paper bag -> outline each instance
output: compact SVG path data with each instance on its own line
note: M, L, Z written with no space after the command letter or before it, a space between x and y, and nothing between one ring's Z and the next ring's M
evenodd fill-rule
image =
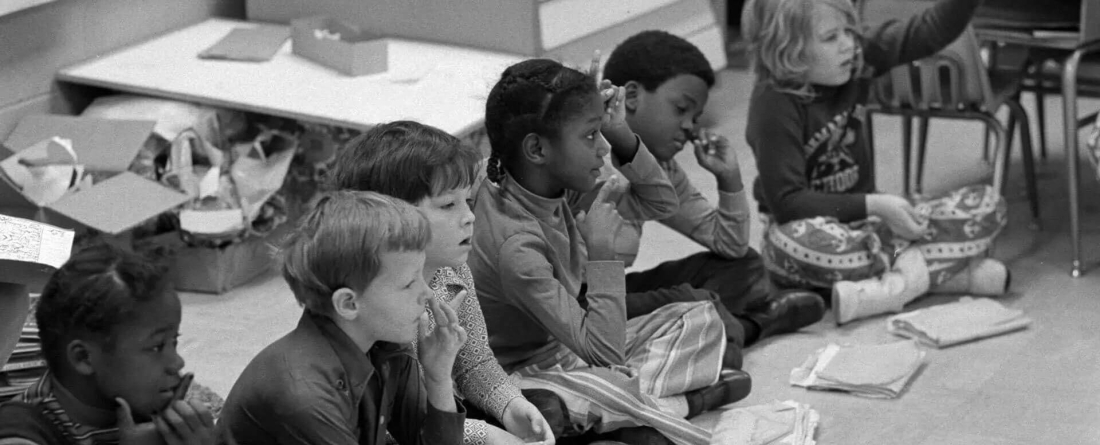
M250 143L237 145L234 149L236 158L230 170L242 210L248 223L254 221L263 205L282 187L298 145L297 139L290 134L272 130L266 130Z

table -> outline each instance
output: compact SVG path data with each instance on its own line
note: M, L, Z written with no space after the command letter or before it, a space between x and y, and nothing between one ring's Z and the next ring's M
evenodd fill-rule
M1065 35L1037 36L1030 32L989 29L977 29L979 39L1042 49L1064 50L1070 53L1062 62L1063 71L1061 84L1063 107L1064 138L1066 149L1066 157L1072 257L1070 275L1077 278L1082 275L1081 238L1079 216L1079 164L1077 90L1077 70L1082 57L1087 54L1100 51L1100 41L1083 42L1080 36Z
M367 76L349 77L291 53L289 39L272 60L260 63L198 59L197 54L219 40L234 28L257 26L253 23L215 18L62 70L57 77L62 81L273 115L310 122L365 130L376 124L401 119L410 119L434 126L457 136L466 136L480 128L484 117L484 103L489 91L505 68L521 60L522 56L437 44L389 38L388 72Z

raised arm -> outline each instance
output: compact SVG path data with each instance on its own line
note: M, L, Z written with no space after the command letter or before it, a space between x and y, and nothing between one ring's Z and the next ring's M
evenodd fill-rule
M895 19L875 24L864 30L864 41L863 46L865 62L874 67L877 74L883 74L896 66L930 56L940 51L956 39L965 29L982 0L940 0L921 12L907 18Z
M719 187L718 194L718 207L713 206L690 182L679 164L672 160L666 170L671 181L675 187L680 201L679 210L672 216L660 222L702 245L712 252L727 258L739 258L748 251L751 226L750 221L750 212L743 185L738 187L738 191L727 191Z

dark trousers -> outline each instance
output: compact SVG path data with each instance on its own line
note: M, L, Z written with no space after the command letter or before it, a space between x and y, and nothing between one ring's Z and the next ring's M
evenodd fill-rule
M751 248L742 258L728 259L708 251L695 254L681 259L664 262L649 270L626 274L626 296L627 316L631 318L649 313L669 303L689 301L714 301L727 329L727 339L739 346L745 346L745 334L743 325L734 318L763 306L770 295L776 291L769 278L760 255Z

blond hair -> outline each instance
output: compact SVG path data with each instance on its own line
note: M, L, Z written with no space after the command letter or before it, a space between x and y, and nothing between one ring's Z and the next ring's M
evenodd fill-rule
M807 77L811 62L808 48L814 38L814 28L815 10L823 6L830 7L842 13L854 30L858 22L856 9L850 0L750 0L745 3L742 15L742 32L744 40L748 43L757 82L771 85L779 91L803 97L812 97L814 93Z

